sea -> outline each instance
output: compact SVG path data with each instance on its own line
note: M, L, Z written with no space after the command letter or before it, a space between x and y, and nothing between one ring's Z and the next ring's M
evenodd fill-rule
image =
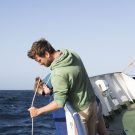
M0 135L42 135L55 135L55 129L54 122L52 118L52 114L51 113L47 113L34 118L33 127L33 131L32 128L32 121L28 111L28 109L31 105L34 93L32 90L0 90ZM40 107L45 105L48 104L49 100L49 98L47 97L43 97L39 95L36 95L34 102L34 106L36 107Z

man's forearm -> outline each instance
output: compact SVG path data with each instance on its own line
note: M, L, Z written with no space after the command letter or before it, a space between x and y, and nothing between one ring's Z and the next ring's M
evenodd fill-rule
M60 108L56 102L54 101L53 101L47 105L40 108L39 109L39 115L43 113L51 112L56 110Z
M52 111L56 110L60 108L56 102L54 101L53 101L47 105L43 107L39 108L32 107L27 110L30 112L31 117L35 117L43 113L51 112Z

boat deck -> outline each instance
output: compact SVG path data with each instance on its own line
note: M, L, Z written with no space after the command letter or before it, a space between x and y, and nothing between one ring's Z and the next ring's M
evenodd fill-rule
M122 108L121 114L120 112L115 112L113 116L113 118L112 116L109 120L109 126L108 130L110 134L111 135L135 135L135 103L133 104L128 105L128 107L126 108ZM125 130L125 134L124 132Z

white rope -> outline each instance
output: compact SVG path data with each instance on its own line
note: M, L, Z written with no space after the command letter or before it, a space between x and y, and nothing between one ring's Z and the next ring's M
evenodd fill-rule
M39 78L35 92L33 98L31 105L32 108L34 103L34 102L37 91L39 86L40 80L40 78ZM32 131L31 129L32 135L33 135L34 131L34 122L32 117Z
M40 78L39 78L35 92L32 100L31 107L33 107L34 102L37 91L39 86L40 80ZM32 117L32 131L31 129L32 135L34 134L34 122ZM51 75L50 75L46 83L46 85L47 85L51 77Z
M34 122L32 117L32 125L31 134L34 135Z

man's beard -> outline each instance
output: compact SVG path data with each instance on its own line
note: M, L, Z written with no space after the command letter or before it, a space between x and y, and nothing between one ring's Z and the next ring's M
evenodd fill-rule
M49 60L47 60L47 62L43 65L46 67L50 67L50 66L53 61Z

